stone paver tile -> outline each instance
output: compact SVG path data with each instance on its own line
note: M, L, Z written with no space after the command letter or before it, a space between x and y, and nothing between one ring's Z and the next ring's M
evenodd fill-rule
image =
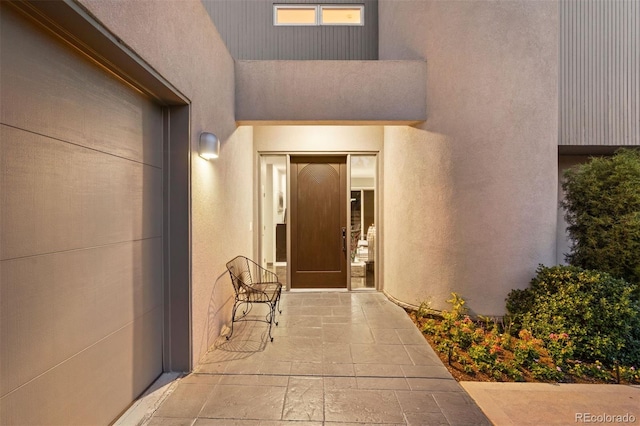
M267 361L262 363L259 370L260 374L267 375L286 375L290 373L292 363L288 361Z
M366 325L360 324L341 325L337 324L324 324L322 328L322 339L324 343L374 343L374 339L370 330Z
M323 378L291 377L289 380L283 412L283 420L322 421L324 416L324 403Z
M150 426L192 426L195 421L195 418L176 418L158 417L154 417L145 425Z
M325 391L337 389L353 389L357 388L357 383L356 378L352 377L324 377L324 387Z
M212 419L200 418L195 422L194 426L260 426L261 422L258 420L242 420L220 419Z
M295 362L292 363L291 372L292 375L297 375L301 376L305 375L322 376L323 372L323 364L319 363L313 363Z
M283 315L278 327L286 328L309 327L316 327L320 326L321 322L317 318L310 316L297 316Z
M322 346L322 363L352 363L351 350L349 343L324 343Z
M323 328L319 327L289 327L287 333L288 336L295 337L299 337L317 339L321 338L323 334Z
M369 363L380 364L395 364L399 365L404 364L413 364L403 345L353 344L351 346L352 357L355 364L365 364Z
M447 407L449 408L462 407L470 405L475 406L476 404L470 396L464 392L458 392L452 393L450 392L437 390L433 392L433 396L437 403L441 408Z
M332 307L332 312L333 316L343 316L356 317L360 318L365 319L365 316L361 306L357 305L343 305L336 307Z
M288 384L288 376L268 375L225 375L220 378L220 385L233 385L256 386L269 386L286 387Z
M212 391L199 416L199 417L212 418L238 419L247 420L251 419L262 420L280 420L287 388L271 386L217 385L213 392Z
M323 376L355 376L354 365L350 363L348 364L329 363L327 364L322 364L322 368Z
M450 425L445 416L440 412L435 412L431 413L405 413L407 423L406 424L410 426L423 426L427 425L432 426L450 426Z
M302 306L337 306L341 305L339 295L335 294L328 294L326 295L318 295L322 297L313 297L305 298L302 303Z
M300 293L290 292L283 289L281 300L283 302L299 301L301 302L303 298L307 295Z
M378 316L374 318L367 317L367 323L371 329L406 329L415 328L415 326L408 317L406 319L402 318L387 318L383 316Z
M396 394L402 408L405 413L441 413L441 409L436 402L431 392L421 391L397 391Z
M288 350L303 347L318 349L322 346L322 342L318 339L313 339L297 336L288 336L273 342L266 346L265 353L269 350L274 349L284 349Z
M443 392L434 392L433 396L441 410L451 425L489 425L491 424L486 417L469 396L462 392L451 393Z
M322 358L322 352L321 348L322 344L319 339L309 339L297 337L282 337L272 343L265 349L264 354L269 360L278 360L281 362L321 362Z
M415 327L412 329L397 329L396 332L401 342L406 345L415 345L428 344L428 343L422 333Z
M358 334L350 335L352 334L341 334L331 333L324 331L322 338L323 343L358 343L369 344L374 343L374 339L370 332L366 333Z
M453 378L447 369L443 365L437 366L411 365L402 365L401 368L403 372L405 377L410 378L432 378L453 379Z
M359 389L378 389L382 390L386 389L391 390L409 390L409 387L405 378L391 377L382 378L374 377L360 377L356 379L357 383Z
M405 318L410 320L407 314L403 309L396 305L391 303L380 304L382 305L372 306L363 306L363 310L366 316L371 319L378 317L384 316L385 319L403 319Z
M321 322L320 316L331 316L333 313L331 306L293 306L288 308L287 315L292 316L311 316L316 318L316 321Z
M279 326L277 327L273 327L272 332L272 337L274 337L274 341L277 338L284 336L289 336L290 328L282 327L283 326Z
M361 377L403 377L404 375L400 365L392 364L356 364L354 365L356 376Z
M323 426L323 422L307 421L260 421L259 426Z
M169 395L156 412L154 416L161 417L186 418L196 418L200 412L208 397L214 389L216 385L194 384L178 384L174 391Z
M323 324L322 328L325 332L335 334L343 334L356 335L360 333L371 334L369 327L365 324L355 323L351 323L347 324Z
M367 423L363 424L363 423L341 422L324 422L324 426L365 426L374 425L395 426L406 426L406 423Z
M290 376L288 386L290 388L295 387L313 389L323 389L324 383L324 379L320 377Z
M371 330L376 344L386 344L397 345L402 344L395 329L375 329Z
M462 389L458 383L453 379L442 379L434 378L436 379L422 378L407 378L407 381L412 391L413 390L423 391L440 392L455 392L462 393Z
M205 361L198 366L195 370L196 373L201 373L218 374L223 373L228 363L222 362L207 362Z
M181 384L197 384L214 385L218 383L220 379L221 375L217 374L205 374L193 373L179 380Z
M443 410L443 413L451 426L492 426L492 424L479 409L465 409L463 410Z
M257 358L256 360L250 359L242 359L228 362L224 372L224 374L258 374L260 371L261 363Z
M342 389L325 391L325 421L343 422L376 423L403 423L404 419L402 413L401 408L393 391L385 390L376 390Z
M405 345L405 349L411 358L413 365L420 365L443 366L441 361L430 346L427 343L419 345Z
M322 325L336 324L340 324L344 325L349 324L362 324L366 323L366 318L362 315L354 315L344 314L343 312L334 310L333 312L334 316L328 316L322 317Z

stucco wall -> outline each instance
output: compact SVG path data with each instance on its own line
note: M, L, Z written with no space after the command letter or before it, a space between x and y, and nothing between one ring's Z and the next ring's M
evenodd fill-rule
M266 121L290 123L301 122L306 123L328 122L332 124L348 122L352 123L373 122L380 124L393 121L407 124L425 120L425 75L426 67L424 61L236 61L236 119L242 124L259 124Z
M554 1L403 1L381 0L379 4L380 41L380 59L427 59L427 122L415 127L385 127L385 244L384 249L385 291L399 300L413 304L429 299L434 308L443 309L451 291L459 292L477 314L503 315L505 296L510 289L528 285L538 263L555 263L556 255L557 153L558 4Z
M219 333L221 325L230 315L231 286L224 274L226 261L239 254L251 254L253 245L248 226L252 218L253 147L250 128L237 131L234 116L234 67L233 60L200 1L149 1L79 0L85 7L191 101L192 198L192 327L193 349L192 358L194 365ZM203 130L215 133L222 141L220 159L208 162L197 156L198 137Z

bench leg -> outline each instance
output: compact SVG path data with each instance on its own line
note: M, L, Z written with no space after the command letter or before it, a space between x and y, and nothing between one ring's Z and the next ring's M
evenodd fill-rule
M269 320L269 337L271 342L273 342L273 337L271 333L271 329L274 322L275 322L277 327L277 323L275 320L275 310L274 312L275 304L275 300L274 303L269 303L270 312L268 316Z
M239 304L237 300L234 304L232 312L232 316L231 329L230 333L226 336L226 340L229 340L233 333L235 318L236 312Z

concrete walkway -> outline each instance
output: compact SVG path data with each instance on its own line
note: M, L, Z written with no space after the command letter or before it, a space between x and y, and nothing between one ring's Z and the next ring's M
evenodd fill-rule
M495 425L505 426L546 425L572 425L584 423L615 424L640 424L640 387L620 385L522 383L505 383L461 382L462 387L469 393Z
M288 293L283 295L282 306L283 314L278 316L279 326L274 328L274 343L268 342L266 323L239 323L231 340L221 339L193 374L179 380L148 422L151 426L176 425L353 425L357 424L432 425L487 425L491 424L469 396L450 375L403 310L390 302L381 293L319 293Z

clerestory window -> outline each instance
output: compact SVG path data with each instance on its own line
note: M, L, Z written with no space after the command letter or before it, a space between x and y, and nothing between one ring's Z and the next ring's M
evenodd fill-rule
M276 4L274 7L274 25L279 26L364 26L364 5L353 5L349 4L337 5L320 5L298 4Z

